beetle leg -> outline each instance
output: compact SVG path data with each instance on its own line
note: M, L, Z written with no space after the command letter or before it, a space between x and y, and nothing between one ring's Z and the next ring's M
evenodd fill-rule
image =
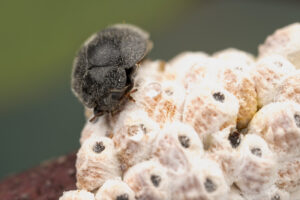
M132 90L126 94L125 93L125 97L126 97L131 101L135 103L136 102L135 99L130 95L133 93L137 92L137 89L136 88Z
M99 117L103 115L105 113L101 112L97 112L99 113L95 113L93 117L89 120L89 122L94 123L96 123L98 118Z
M131 96L129 95L127 96L129 100L135 103L136 102L134 98Z

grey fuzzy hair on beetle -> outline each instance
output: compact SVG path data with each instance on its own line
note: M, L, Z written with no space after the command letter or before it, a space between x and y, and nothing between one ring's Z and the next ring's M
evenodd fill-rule
M94 116L91 121L106 113L114 113L118 111L120 107L127 99L131 99L130 93L133 92L134 80L135 72L139 64L149 52L152 47L152 43L149 39L149 34L146 32L135 26L126 24L118 24L109 27L91 36L84 44L79 51L74 61L72 75L72 81L71 83L73 92L86 107L93 109L94 113Z

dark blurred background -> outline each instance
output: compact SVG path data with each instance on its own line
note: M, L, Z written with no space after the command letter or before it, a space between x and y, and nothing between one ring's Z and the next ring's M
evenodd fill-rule
M153 0L149 1L133 0L128 1L106 0L101 1L91 0L54 0L48 1L34 0L18 1L14 0L0 1L0 114L0 178L29 168L45 160L74 151L79 147L79 139L81 130L84 124L83 108L70 91L70 75L72 63L75 54L83 41L93 33L109 25L116 23L130 23L138 25L151 33L154 45L150 58L167 60L179 53L187 50L213 52L229 47L235 47L256 54L258 44L262 43L267 35L271 34L276 29L300 20L300 1L284 0L208 0L204 1L172 0Z

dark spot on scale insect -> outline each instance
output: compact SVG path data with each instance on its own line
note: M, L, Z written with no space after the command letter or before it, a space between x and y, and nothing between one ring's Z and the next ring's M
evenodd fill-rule
M225 99L225 95L220 92L217 92L213 94L213 97L215 100L220 102L223 103Z
M179 140L181 145L185 148L189 148L190 144L190 140L187 136L181 135L179 137L178 135L178 140Z
M125 194L120 195L116 197L116 200L129 200L129 198L128 194L125 193Z
M80 49L74 62L72 76L72 90L82 103L87 107L93 109L94 117L89 121L94 121L100 116L106 113L110 113L113 114L118 112L128 99L135 100L129 95L137 90L132 90L134 86L134 79L138 64L142 61L149 52L152 46L148 33L135 26L126 24L117 24L109 27L93 35Z
M279 195L277 194L276 194L270 199L273 200L280 200L281 199Z
M215 191L217 188L217 187L213 181L209 178L206 178L204 185L206 190L206 191L210 193Z
M294 117L295 122L297 127L300 128L300 115L299 114L295 114Z
M105 147L102 141L100 142L96 142L94 146L93 147L93 151L96 153L100 153L105 150Z
M240 133L236 130L233 131L229 134L228 139L229 140L232 147L234 148L238 147L241 142L241 140Z
M161 181L161 177L157 175L151 175L150 180L151 178L151 181L155 187L158 187Z
M260 148L252 148L251 151L251 153L259 157L263 156L262 155L262 152Z

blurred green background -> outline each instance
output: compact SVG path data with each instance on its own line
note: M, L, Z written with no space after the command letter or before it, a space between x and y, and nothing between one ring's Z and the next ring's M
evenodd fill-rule
M136 0L105 0L101 1L91 0L53 0L49 1L35 0L18 1L14 0L0 1L0 103L0 178L31 167L45 160L74 151L79 147L80 132L84 124L83 108L70 91L70 75L72 63L75 54L83 41L93 33L109 25L116 23L133 23L150 32L154 45L150 58L167 60L179 53L187 50L212 52L229 47L235 47L256 54L258 44L262 43L267 35L271 34L276 29L300 20L300 2L288 0L208 0L204 1L172 0L151 0L146 1Z

